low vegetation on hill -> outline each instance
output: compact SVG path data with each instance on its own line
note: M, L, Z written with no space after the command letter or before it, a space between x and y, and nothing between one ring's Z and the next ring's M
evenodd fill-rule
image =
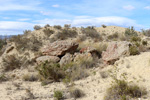
M76 88L76 85L79 81L83 89L84 85L90 82L85 83L81 83L90 77L97 77L98 74L102 78L98 79L97 86L101 85L99 81L111 80L112 84L106 88L105 87L103 98L105 100L130 100L136 98L141 98L149 93L138 85L131 83L124 77L120 79L116 75L120 72L116 71L110 75L106 72L100 70L107 69L107 66L114 66L119 59L123 59L124 57L135 56L140 54L143 52L148 52L150 48L149 47L149 38L150 34L149 30L142 30L142 32L139 32L134 29L134 27L124 28L121 30L115 30L120 27L114 26L109 26L103 25L99 28L93 26L83 27L71 27L71 25L65 24L64 27L57 25L51 26L48 24L43 27L36 25L34 27L34 31L29 30L25 30L24 33L25 34L13 36L7 39L0 39L0 84L4 82L14 81L18 80L24 82L40 82L43 87L47 85L54 85L58 83L62 84L67 87L64 89L57 87L52 92L53 95L47 99L52 99L61 100L66 99L70 100L72 98L76 99L79 98L86 100L83 98L88 98L88 91L80 89L80 87ZM25 97L25 100L30 99L36 99L40 98L35 96L30 89L27 89L26 94L30 94L29 98ZM95 95L91 100L96 100L98 99ZM17 83L16 87L20 88ZM92 82L93 79L89 80Z

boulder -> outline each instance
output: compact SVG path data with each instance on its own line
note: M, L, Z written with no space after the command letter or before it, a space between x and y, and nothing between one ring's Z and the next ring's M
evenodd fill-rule
M64 40L59 40L61 41L56 41L47 45L47 46L42 49L42 53L45 55L54 56L62 56L66 54L67 53L73 53L77 50L78 46L78 44L76 42Z
M113 64L115 61L121 57L125 56L129 56L130 55L129 48L130 43L125 41L121 42L112 42L108 45L107 50L102 52L102 59L103 59L105 63L109 64Z
M69 63L73 61L73 55L68 53L66 54L64 54L66 55L62 57L59 63L60 65L61 66L62 66Z
M39 64L46 61L52 62L56 63L60 61L60 58L56 56L40 56L42 57L38 57L36 60L37 63Z

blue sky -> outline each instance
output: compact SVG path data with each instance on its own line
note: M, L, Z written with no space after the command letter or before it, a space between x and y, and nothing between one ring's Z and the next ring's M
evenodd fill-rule
M110 25L115 25L125 27L134 26L137 30L150 28L150 0L0 0L0 35L7 35L22 34L24 30L29 29L33 30L33 26L36 25L40 25L42 26L46 24L54 25L58 25L71 24L78 27L83 26L90 26L90 25L99 27L103 24Z

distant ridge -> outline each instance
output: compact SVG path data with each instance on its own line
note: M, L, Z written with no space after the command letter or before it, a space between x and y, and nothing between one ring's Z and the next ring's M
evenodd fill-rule
M6 35L0 35L0 39L9 38L11 38L13 36L15 35L10 35L4 36Z

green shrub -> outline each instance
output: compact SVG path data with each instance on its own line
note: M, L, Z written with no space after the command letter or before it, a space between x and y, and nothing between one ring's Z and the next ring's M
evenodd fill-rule
M147 41L143 40L142 43L142 45L147 45L148 44Z
M79 98L83 97L85 95L82 90L76 88L74 89L70 89L70 92L69 90L71 97L72 97L76 99Z
M133 26L130 28L130 27L125 30L125 36L128 37L137 36L137 32L135 30Z
M60 100L63 99L63 95L62 91L58 90L56 91L54 91L54 97L56 100Z
M135 46L130 46L129 49L130 55L136 55L140 53L137 47Z
M107 26L103 24L102 27L104 28L108 27Z
M6 39L0 39L0 57L2 55L4 51L3 48L6 44L7 44Z
M42 27L39 25L35 25L34 28L36 30L40 30Z
M51 27L49 26L51 25L47 24L43 27L46 28Z
M54 28L57 29L61 29L63 28L59 25L54 25Z
M47 61L37 66L36 69L38 70L40 77L40 79L41 81L46 80L60 81L61 78L62 80L65 76L65 74L63 70L61 69L59 64L55 63L50 63Z
M45 28L43 31L46 36L48 37L54 33L54 31L48 28Z
M137 36L133 36L132 38L131 36L131 42L140 42L141 40L141 38Z
M3 57L2 62L4 69L4 71L8 71L16 69L21 67L22 65L23 67L27 66L27 61L28 61L26 57L19 56L15 54L16 55L10 55Z
M131 86L127 81L123 80L117 80L117 78L110 88L108 88L106 96L105 95L104 100L130 100L132 98L138 98L142 96L147 94L146 90L145 90L141 88L137 85L133 84Z

